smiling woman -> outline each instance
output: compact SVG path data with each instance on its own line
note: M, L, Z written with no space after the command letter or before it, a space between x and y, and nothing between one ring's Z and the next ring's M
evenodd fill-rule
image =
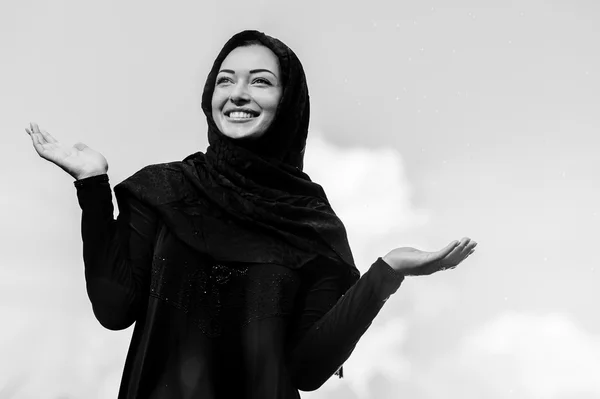
M147 166L114 188L120 212L115 221L106 158L80 142L72 147L64 146L34 123L27 130L39 155L73 175L82 212L82 231L86 286L96 319L106 328L117 331L135 325L119 391L119 399L240 398L282 399L299 397L298 390L314 391L335 373L342 377L342 366L389 297L398 289L405 275L425 275L458 265L474 251L475 243L466 237L432 253L402 246L377 259L362 278L354 263L344 226L331 207L323 188L302 172L309 117L309 95L302 64L283 42L256 31L244 31L232 37L217 56L203 90L202 107L207 119L209 147L176 162Z
M275 54L269 48L256 44L239 47L230 52L223 62L217 78L212 100L212 114L218 129L226 136L236 139L256 139L264 134L275 118L282 91L280 80L279 62Z

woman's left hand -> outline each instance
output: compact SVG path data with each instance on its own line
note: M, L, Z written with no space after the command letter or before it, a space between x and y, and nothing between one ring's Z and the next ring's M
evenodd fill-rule
M414 276L425 275L429 275L441 270L450 269L454 268L470 255L474 252L477 243L469 238L465 237L459 241L454 241L444 248L438 251L432 252L427 252L409 247L396 248L383 257L383 260L395 270L404 275L410 275Z

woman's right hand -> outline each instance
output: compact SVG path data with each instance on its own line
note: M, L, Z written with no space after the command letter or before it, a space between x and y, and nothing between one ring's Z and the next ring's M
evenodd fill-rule
M47 132L39 129L38 125L34 123L30 123L30 128L26 130L32 139L33 145L39 156L57 165L73 177L78 180L88 177L104 174L108 172L108 164L106 158L101 154L93 150L82 143L77 143L71 147L64 145L59 142Z

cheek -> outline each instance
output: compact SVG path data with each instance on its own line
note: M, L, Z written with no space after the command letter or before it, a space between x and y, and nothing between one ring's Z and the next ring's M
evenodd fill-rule
M268 112L274 114L275 114L279 104L279 99L278 97L270 96L269 98L265 98L263 102L263 109Z
M277 91L273 89L268 90L262 89L258 89L251 93L251 95L256 103L261 107L263 111L271 112L275 112L278 108L281 97L281 93Z
M211 102L212 114L212 119L213 121L216 125L219 130L222 131L220 114L221 116L221 108L222 108L220 104L219 98L217 95L213 95Z
M282 95L281 91L278 91L271 99L271 111L275 114L280 103Z
M218 111L222 108L228 97L220 90L216 89L215 90L212 97L211 104L213 112Z

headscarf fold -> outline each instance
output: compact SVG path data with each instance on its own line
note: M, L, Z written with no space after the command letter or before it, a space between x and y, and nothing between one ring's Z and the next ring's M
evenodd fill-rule
M329 273L338 273L344 292L358 280L360 274L354 263L344 226L331 207L322 187L310 179L303 171L303 159L309 123L309 94L302 65L292 50L280 41L257 31L244 31L233 36L220 51L207 78L202 98L202 108L207 118L209 146L205 153L199 152L190 155L182 161L153 165L144 168L115 187L115 194L119 203L130 194L153 208L178 238L198 251L212 257L215 261L253 263L272 263L293 269L298 269L313 261L320 267L330 268ZM258 41L272 51L279 60L283 91L274 121L263 136L255 140L231 139L220 133L213 119L211 101L217 75L223 60L235 48L249 41Z

